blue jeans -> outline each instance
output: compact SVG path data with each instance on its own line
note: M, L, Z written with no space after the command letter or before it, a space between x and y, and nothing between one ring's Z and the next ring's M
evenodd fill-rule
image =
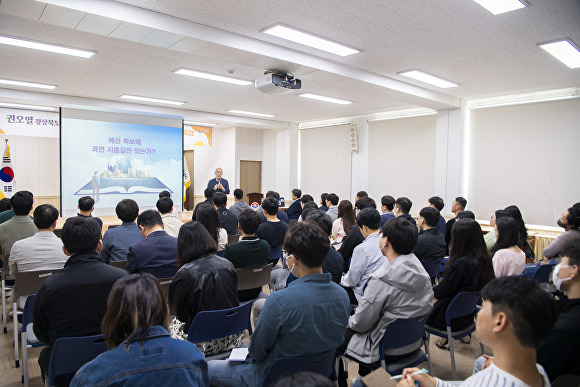
M222 387L241 387L239 386L247 387L247 385L243 379L241 373L242 370L247 363L245 362L231 362L227 360L212 360L207 362L208 366L208 370L211 380L211 386Z

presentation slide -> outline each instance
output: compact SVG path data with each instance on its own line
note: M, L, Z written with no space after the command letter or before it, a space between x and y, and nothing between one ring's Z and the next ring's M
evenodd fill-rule
M91 196L96 200L94 216L115 215L115 208L118 202L128 198L137 201L141 211L155 207L160 192L166 190L171 193L177 210L181 210L182 184L182 158L183 140L182 127L157 126L140 123L116 122L70 118L62 116L61 123L61 185L62 215L66 217L77 215L78 199L84 196Z

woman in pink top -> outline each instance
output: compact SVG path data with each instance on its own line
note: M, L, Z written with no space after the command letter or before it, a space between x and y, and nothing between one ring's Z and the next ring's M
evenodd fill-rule
M338 206L338 215L337 219L333 222L332 231L332 236L335 242L341 242L348 232L356 223L356 218L355 220L352 204L349 200L342 200Z
M497 241L490 250L492 257L493 266L496 277L501 277L515 275L519 275L524 272L526 261L525 253L518 247L519 229L517 221L510 217L503 217L496 220L495 233Z

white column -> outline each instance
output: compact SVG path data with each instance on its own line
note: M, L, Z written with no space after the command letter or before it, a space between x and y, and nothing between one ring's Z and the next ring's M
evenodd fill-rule
M353 152L351 158L351 186L350 199L354 204L354 199L357 192L361 190L367 190L369 182L369 125L365 116L360 118L355 118L352 123L357 126L358 136L358 153ZM379 174L375 172L374 176L378 176Z

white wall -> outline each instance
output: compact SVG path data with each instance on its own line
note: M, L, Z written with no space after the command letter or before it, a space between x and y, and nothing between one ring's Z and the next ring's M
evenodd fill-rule
M470 112L470 165L468 187L468 206L479 219L487 219L494 210L514 204L518 206L522 212L526 223L553 226L562 212L573 204L580 201L579 157L580 131L580 99L569 100L474 110Z

